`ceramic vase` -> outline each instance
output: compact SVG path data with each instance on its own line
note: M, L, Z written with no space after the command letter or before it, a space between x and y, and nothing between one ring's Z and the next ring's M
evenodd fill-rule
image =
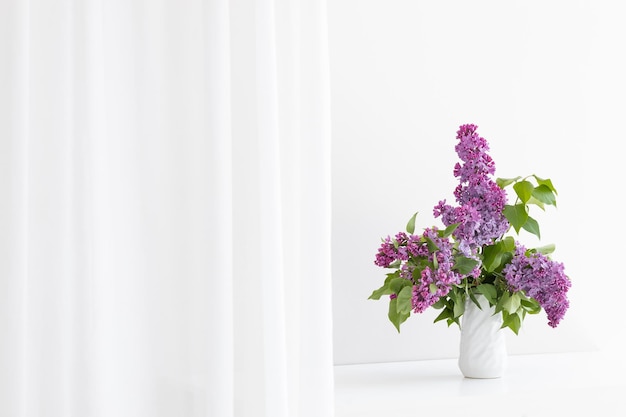
M508 357L504 329L501 329L502 323L502 314L494 314L494 307L490 307L486 298L478 294L477 299L482 308L478 308L471 299L467 299L464 313L461 319L461 332L458 365L464 377L469 378L500 378L506 370Z

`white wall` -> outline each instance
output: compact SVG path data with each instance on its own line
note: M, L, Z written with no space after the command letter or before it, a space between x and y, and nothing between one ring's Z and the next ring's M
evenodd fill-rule
M387 300L366 300L372 290L381 285L385 271L372 264L381 238L403 229L409 217L418 210L418 229L440 223L432 218L432 208L440 198L453 201L456 130L461 123L477 123L480 134L489 141L498 177L533 174L551 178L559 191L558 208L537 216L542 228L541 244L556 243L555 259L563 262L573 284L570 294L571 307L558 329L549 328L544 314L528 317L518 337L507 330L510 354L602 349L617 350L622 347L621 284L625 274L621 268L623 225L621 150L625 137L626 106L624 10L618 1L501 1L329 0L333 134L333 255L335 360L336 364L457 357L459 329L433 322L435 310L408 319L399 335L386 318ZM521 238L530 247L538 243L526 233Z

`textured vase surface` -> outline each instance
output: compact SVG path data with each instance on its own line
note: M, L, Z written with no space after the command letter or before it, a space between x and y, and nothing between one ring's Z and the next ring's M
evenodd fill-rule
M494 315L494 307L489 307L489 302L480 294L477 298L483 310L477 307L469 298L466 302L465 311L461 319L461 326L460 349L458 365L463 375L467 378L500 378L506 370L508 357L506 345L504 329L501 329L502 323L501 314Z

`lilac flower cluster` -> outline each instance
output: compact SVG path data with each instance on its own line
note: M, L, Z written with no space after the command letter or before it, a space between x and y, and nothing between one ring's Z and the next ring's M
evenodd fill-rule
M454 169L454 176L459 177L460 183L455 190L454 194L460 206L454 207L447 204L445 200L439 202L434 208L433 212L435 217L441 217L444 225L448 226L452 224L460 223L453 235L459 242L459 250L467 256L475 255L480 246L492 243L493 239L498 239L508 230L509 224L503 213L503 209L506 203L506 192L498 186L496 182L491 179L491 175L495 173L495 163L487 153L489 149L487 141L476 133L477 126L472 124L461 125L457 135L459 141L455 149L463 164L457 163Z
M415 235L408 235L403 232L399 232L393 239L388 236L381 245L376 256L375 264L386 269L394 262L398 260L402 262L408 261L409 256L428 256L428 249L421 241L420 243L421 236Z
M454 266L454 262L452 248L452 242L447 238L442 238L438 236L437 229L433 227L425 230L423 236L429 238L433 241L439 250L428 254L429 266L427 266L420 272L420 280L413 286L412 303L414 313L421 313L440 299L448 294L454 284L459 284L463 276L452 269ZM423 246L428 250L427 244Z
M551 327L556 327L564 316L569 306L569 302L567 298L567 292L571 286L571 282L564 272L564 264L550 260L547 256L540 253L528 253L524 246L517 243L514 256L510 263L506 265L503 270L510 289L514 291L523 291L527 296L536 300L546 312Z
M408 235L403 232L397 233L393 239L388 236L382 243L376 256L375 264L382 267L388 267L396 261L400 261L400 276L413 282L412 308L415 313L422 312L435 303L442 297L448 294L453 284L459 284L463 276L454 270L453 245L449 238L439 237L437 228L433 227L425 230L422 235ZM420 279L416 281L413 276L414 270L418 262L417 257L427 261L428 265L419 272ZM428 246L427 238L438 247L436 251L431 251ZM389 297L393 299L397 295L393 294ZM408 262L411 258L416 262Z

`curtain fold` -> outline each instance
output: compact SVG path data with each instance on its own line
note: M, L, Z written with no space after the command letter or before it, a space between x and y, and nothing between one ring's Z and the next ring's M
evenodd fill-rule
M330 118L325 5L323 1L249 0L131 1L7 0L0 3L0 165L0 335L0 415L20 417L43 416L151 416L329 416L333 414L332 326L330 259Z

